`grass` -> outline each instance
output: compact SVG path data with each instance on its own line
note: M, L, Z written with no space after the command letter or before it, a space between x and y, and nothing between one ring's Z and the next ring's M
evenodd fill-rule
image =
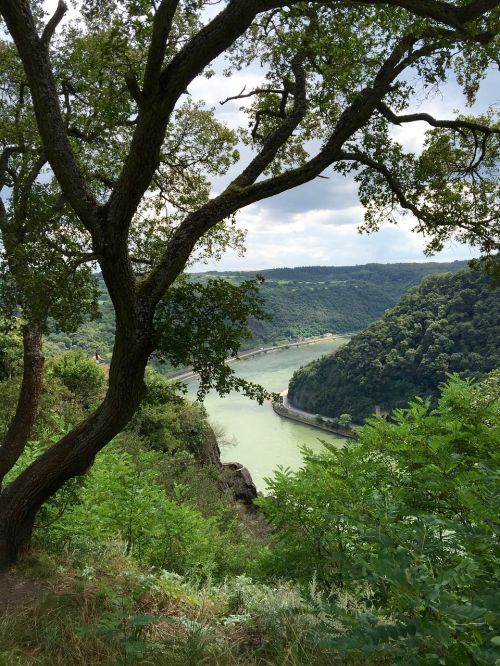
M150 666L322 666L335 664L333 655L321 650L317 641L311 640L311 616L298 591L289 585L265 586L243 576L218 584L195 585L176 575L164 572L145 573L123 554L120 544L111 544L108 554L98 563L77 566L71 557L57 561L44 555L21 565L12 573L20 579L43 582L35 599L27 599L26 604L0 608L0 666L85 666L135 664Z

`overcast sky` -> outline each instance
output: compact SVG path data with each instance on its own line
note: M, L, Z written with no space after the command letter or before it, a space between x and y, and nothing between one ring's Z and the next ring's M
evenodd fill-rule
M252 270L284 266L327 265L352 265L373 262L451 261L457 259L469 259L477 255L470 247L452 242L441 252L430 259L423 254L424 244L421 236L411 231L415 221L408 215L398 226L388 225L376 233L361 236L357 229L363 221L363 208L359 203L356 182L330 171L328 180L318 179L268 200L249 206L238 213L237 224L247 230L246 253L243 258L231 251L226 252L221 261L195 265L195 270ZM218 106L219 101L240 91L245 84L248 91L260 82L257 75L241 74L229 80L221 76L195 81L188 90L194 97L204 99L209 105ZM457 109L471 113L471 109L466 109L460 87L453 81L431 99L415 100L411 111L424 110L439 118L453 118ZM422 145L424 133L428 126L424 123L413 123L396 128L395 137L399 139L406 149L418 152ZM491 72L485 81L472 112L482 112L491 105L499 106L498 72ZM233 126L237 125L240 102L229 102L217 114Z
M363 219L363 209L359 202L356 185L352 180L330 172L329 179L319 179L273 198L247 207L237 214L237 224L247 231L245 256L241 257L233 251L227 251L221 261L195 265L192 270L253 270L283 266L328 265L351 265L372 262L391 262L428 261L423 252L424 244L422 237L411 231L414 222L409 215L397 226L385 226L379 232L368 235L360 235L357 230ZM218 110L216 114L234 128L242 123L241 102L229 102L221 107L219 102L229 96L238 94L245 85L249 91L262 81L259 70L252 67L251 71L237 73L229 79L218 74L209 79L199 78L188 89L193 99L201 99ZM452 80L441 92L430 99L415 100L410 111L424 110L440 118L453 118L457 109L469 113L480 113L493 104L498 110L500 105L498 73L492 71L484 82L475 107L467 110L459 87ZM424 123L411 123L396 129L395 135L407 149L417 152L422 145L424 132L429 127ZM467 246L453 243L431 259L435 261L448 261L458 259L469 259L476 254ZM58 0L46 0L46 7L51 12L55 7ZM219 9L213 6L210 13L216 13Z

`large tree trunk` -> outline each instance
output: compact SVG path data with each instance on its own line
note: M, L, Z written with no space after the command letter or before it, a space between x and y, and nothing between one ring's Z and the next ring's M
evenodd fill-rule
M42 351L42 325L27 323L23 329L23 376L15 412L0 448L0 492L4 477L13 467L22 453L30 435L37 414L43 378L43 369L44 359Z
M6 487L0 495L0 567L14 562L30 548L33 526L36 514L44 502L52 496L69 479L86 473L92 464L96 454L123 429L135 412L144 395L144 372L151 349L144 339L140 342L127 331L121 336L118 329L110 372L108 392L102 404L89 418L51 447Z

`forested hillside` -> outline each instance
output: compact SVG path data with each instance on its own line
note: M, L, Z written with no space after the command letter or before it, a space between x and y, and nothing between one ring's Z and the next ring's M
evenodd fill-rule
M321 335L327 332L342 333L360 330L382 315L386 309L394 306L402 294L411 286L419 283L423 276L432 273L446 271L456 271L464 267L466 262L457 261L450 263L418 263L374 264L340 267L310 267L284 268L258 271L265 279L260 290L266 302L265 308L272 317L270 321L251 321L250 325L254 336L253 340L244 344L243 349L263 344L283 342L291 338ZM101 315L98 320L87 322L74 333L61 333L53 329L48 338L52 351L59 352L74 347L93 353L97 349L105 356L111 352L114 336L113 309L103 282L99 276L101 294L100 307ZM193 275L194 279L205 281L212 278L223 278L237 284L254 276L254 272L209 272Z
M373 412L376 404L387 411L403 405L415 395L434 396L447 373L456 372L462 376L478 378L500 365L500 315L499 290L491 288L487 278L465 269L456 274L446 273L426 277L419 286L411 289L404 295L399 304L333 355L322 358L300 369L293 375L289 388L289 398L292 404L307 411L337 417L343 413L350 413L356 421L361 421Z
M499 500L491 481L498 462L499 410L499 372L472 386L454 378L443 391L437 412L430 414L419 403L397 416L393 424L380 419L360 429L358 445L305 453L304 470L279 470L270 481L269 494L257 500L268 525L241 512L221 486L220 469L207 463L204 444L208 430L202 408L182 401L164 379L148 372L146 399L127 428L98 456L90 472L69 483L43 506L36 524L33 555L8 572L0 571L0 664L26 666L98 666L106 664L149 666L303 666L417 664L495 665L499 654L497 536L494 528ZM87 398L98 399L103 387L101 370L82 354L67 353L51 364L34 438L12 472L17 473L46 447L46 443L87 414ZM11 405L16 379L0 381L1 405ZM90 372L96 380L92 394L81 395ZM9 416L0 412L0 429Z

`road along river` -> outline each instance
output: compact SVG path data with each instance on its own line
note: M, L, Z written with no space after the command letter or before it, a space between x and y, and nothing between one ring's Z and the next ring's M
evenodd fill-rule
M269 403L260 406L255 402L234 392L223 399L212 393L205 398L204 404L213 425L222 427L228 445L221 441L221 455L223 462L237 461L248 468L258 490L265 490L265 478L270 476L279 465L298 470L302 462L300 446L305 445L318 452L321 448L320 440L341 444L345 441L342 437L276 416ZM295 370L311 361L335 350L349 339L348 338L327 338L313 344L276 351L242 359L232 366L234 371L246 380L262 384L267 390L279 393L288 386L288 382ZM195 400L198 383L196 379L186 381L189 397Z

